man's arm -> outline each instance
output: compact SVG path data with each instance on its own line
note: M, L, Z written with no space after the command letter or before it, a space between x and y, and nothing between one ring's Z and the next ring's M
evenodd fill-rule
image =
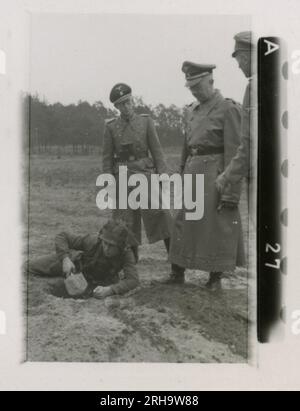
M241 109L240 105L232 102L225 114L224 125L224 165L225 171L230 164L232 164L233 159L237 153L237 150L240 145L241 127ZM239 182L233 184L227 185L224 189L222 193L221 200L226 202L237 203L239 202L241 190L241 186Z
M136 264L136 260L133 253L131 249L127 249L125 256L125 260L123 268L123 277L118 283L111 286L111 288L114 294L123 294L137 287L140 283Z
M70 250L79 250L86 251L90 246L90 235L80 236L76 235L66 232L60 232L55 238L55 245L56 253L59 259L62 260L67 257L70 257Z
M188 124L190 123L193 111L193 108L194 104L189 104L191 105L187 106L185 111L184 112L184 138L180 161L180 172L183 173L188 156L189 158L190 152L188 144L188 134L187 130L188 128Z
M103 145L102 166L102 172L105 173L109 174L113 174L114 158L114 150L113 139L108 124L106 124L105 129L103 141Z
M240 146L238 148L236 154L226 168L224 174L226 181L232 184L239 182L243 177L247 176L249 172L250 162L250 131L251 123L250 125L251 117L251 100L250 98L251 86L250 82L247 86L245 93L242 110L241 140Z
M168 167L166 163L162 147L158 136L155 127L154 123L151 117L147 117L147 136L149 148L156 168L157 172L161 174L164 173L168 173Z
M222 193L227 186L231 184L235 184L241 182L242 178L249 175L250 164L251 124L251 120L253 109L250 104L255 104L256 95L253 94L252 102L250 98L251 87L250 82L246 89L243 103L242 112L241 139L241 143L237 150L236 154L231 161L222 174L217 178L216 183L218 190Z
M183 147L182 149L180 163L180 173L183 173L185 166L186 161L189 155L189 151L187 143L187 138L185 134L184 139Z
M224 174L225 178L230 184L234 184L240 181L244 177L248 174L250 162L250 109L244 106L242 113L241 143L238 148L236 154L226 168Z

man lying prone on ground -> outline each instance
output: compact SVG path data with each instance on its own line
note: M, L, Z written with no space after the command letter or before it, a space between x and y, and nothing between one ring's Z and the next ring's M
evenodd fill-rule
M102 227L98 235L93 235L77 236L69 233L63 232L57 235L55 239L56 254L49 255L35 259L34 261L29 263L29 274L48 276L64 276L67 291L69 291L68 286L82 288L78 294L93 296L97 298L103 298L117 294L123 294L135 288L139 285L139 279L136 264L137 262L131 247L127 245L132 243L131 234L123 222L110 220ZM81 273L76 279L76 273ZM78 277L82 280L78 282Z

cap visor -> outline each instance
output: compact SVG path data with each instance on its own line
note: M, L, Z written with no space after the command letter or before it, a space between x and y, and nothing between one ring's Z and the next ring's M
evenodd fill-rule
M127 94L123 96L116 100L113 104L115 105L122 102L127 100L128 99L132 96L131 94Z
M106 238L106 237L102 235L98 237L100 238L100 239L107 243L111 245L118 246L117 242L115 242L112 240Z

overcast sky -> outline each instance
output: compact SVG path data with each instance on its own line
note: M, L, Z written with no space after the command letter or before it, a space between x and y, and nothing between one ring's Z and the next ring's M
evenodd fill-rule
M37 92L49 102L76 103L80 100L86 100L91 103L100 100L109 107L109 93L114 83L125 82L132 86L133 94L141 96L145 103L154 105L161 103L167 105L174 104L181 106L194 100L191 94L184 86L184 76L181 70L182 61L189 60L200 63L213 63L218 66L214 72L216 87L220 89L224 96L233 98L241 102L247 81L231 56L234 45L233 37L235 33L250 29L251 20L249 16L179 16L131 15L77 15L37 14L32 16L31 37L31 79L30 84L31 92Z

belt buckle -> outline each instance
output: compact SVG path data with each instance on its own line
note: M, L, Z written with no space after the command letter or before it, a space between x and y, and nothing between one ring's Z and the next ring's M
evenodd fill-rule
M130 155L129 157L129 161L135 161L136 159L134 155Z
M194 156L198 154L198 148L193 147L192 146L191 151L192 156Z

